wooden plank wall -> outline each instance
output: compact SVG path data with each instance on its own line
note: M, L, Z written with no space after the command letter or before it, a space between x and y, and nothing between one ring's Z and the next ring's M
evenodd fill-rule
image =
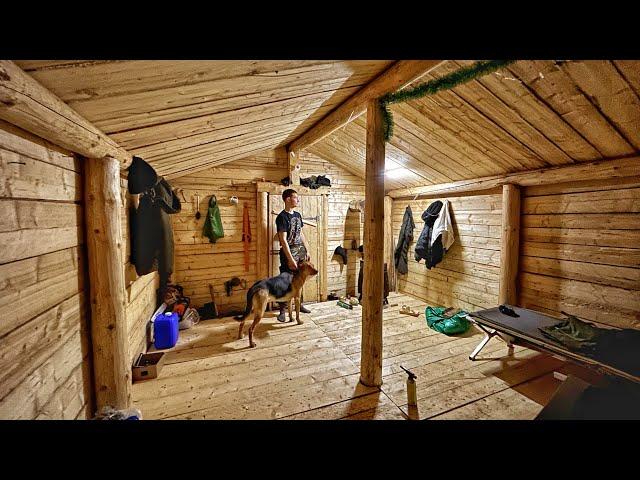
M200 306L210 301L208 284L213 283L216 304L223 310L244 308L247 290L236 286L231 297L226 296L224 282L236 276L247 280L248 287L257 280L255 241L250 244L250 262L249 271L245 273L242 237L243 202L248 202L252 234L256 234L256 217L257 201L255 181L269 181L278 183L288 175L286 151L280 148L175 179L169 183L175 188L184 188L185 199L181 213L172 216L175 243L175 268L174 281L182 285L194 304ZM348 266L341 266L341 260L333 258L333 252L340 243L346 247L351 245L350 237L356 237L358 246L362 243L363 229L358 212L348 214L348 201L364 198L364 184L363 180L313 155L304 154L301 161L301 177L324 174L332 180L332 188L321 187L329 193L329 229L327 255L328 265L328 290L344 294L349 286L350 293L355 293L358 267L356 252L350 253ZM213 194L217 195L225 236L212 245L202 234L209 198ZM200 220L195 219L195 193L200 194ZM240 201L237 206L230 204L229 199L233 195L238 196Z
M0 122L1 187L0 248L0 308L12 314L2 316L0 327L0 418L42 419L68 419L92 417L90 397L92 389L89 288L84 240L83 181L81 158L4 122ZM126 316L129 330L129 358L133 361L139 352L146 351L146 325L156 306L157 272L138 278L129 260L130 250L126 184L124 179L121 184L123 204L123 242L125 246L124 269L127 288Z
M586 319L620 327L640 328L640 176L616 180L575 182L523 189L521 227L521 249L519 282L520 302L522 306L555 315L564 311Z
M351 239L355 239L358 246L363 243L364 233L364 213L349 211L349 202L356 200L364 200L365 196L364 180L338 166L310 153L304 152L301 156L301 166L300 177L304 178L314 175L326 175L332 181L328 201L329 212L327 246L327 259L328 293L335 292L339 295L351 294L355 295L357 291L357 276L360 268L359 263L360 256L358 251L351 250ZM348 264L343 265L342 259L334 254L335 248L341 245L347 250Z
M256 219L257 199L255 181L270 181L279 183L287 174L287 157L284 149L277 149L184 176L170 181L173 188L183 188L186 202L179 196L183 203L181 212L172 216L175 245L175 266L173 280L184 287L185 293L197 307L211 301L208 284L213 284L216 303L221 311L244 307L247 289L236 287L230 297L226 296L224 282L236 276L247 281L249 288L256 279L256 240L257 228ZM211 194L217 195L225 236L213 244L202 233ZM249 215L254 241L250 243L250 261L248 273L244 269L244 250L242 239L243 205L246 201L249 206ZM195 194L199 194L201 218L196 220L196 215ZM229 199L232 195L239 198L238 206L231 204Z
M411 206L415 224L414 239L409 248L409 274L397 276L398 292L409 294L421 299L434 306L450 306L471 311L495 306L498 299L500 255L500 234L502 203L501 190L495 189L480 195L474 194L428 198L421 197L417 200L398 199L393 202L393 238L396 245L403 217L407 205ZM443 261L430 270L426 269L424 259L418 264L414 257L415 245L424 226L421 215L432 202L448 198L450 205L450 210L456 238L451 248L444 256Z
M84 235L82 161L70 153L7 123L0 122L0 293L0 308L3 313L0 319L0 419L74 419L89 417L92 388L88 289Z

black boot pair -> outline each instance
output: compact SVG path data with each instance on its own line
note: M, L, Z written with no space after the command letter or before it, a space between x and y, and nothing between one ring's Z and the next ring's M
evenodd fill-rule
M278 321L283 323L287 321L286 318L287 313L286 310L286 306L281 305L280 308L280 312L277 318ZM310 309L305 308L301 303L300 308L300 312L303 313L311 313Z

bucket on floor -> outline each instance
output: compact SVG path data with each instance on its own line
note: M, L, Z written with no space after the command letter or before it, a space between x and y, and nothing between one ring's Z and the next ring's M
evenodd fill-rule
M154 345L156 349L165 349L172 348L176 343L178 338L179 322L178 314L175 312L167 312L157 316L154 322L154 333L155 341Z

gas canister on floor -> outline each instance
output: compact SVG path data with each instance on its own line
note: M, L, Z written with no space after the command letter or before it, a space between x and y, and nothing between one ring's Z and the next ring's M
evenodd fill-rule
M174 312L167 312L157 316L154 322L154 334L155 340L154 345L156 349L165 349L172 348L176 344L178 337L178 325L179 321L178 314Z

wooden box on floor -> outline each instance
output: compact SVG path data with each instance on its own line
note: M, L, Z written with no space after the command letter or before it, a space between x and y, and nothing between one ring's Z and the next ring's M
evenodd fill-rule
M132 369L133 376L132 377L134 382L139 381L157 378L162 368L165 359L164 352L154 352L152 353L140 354Z

